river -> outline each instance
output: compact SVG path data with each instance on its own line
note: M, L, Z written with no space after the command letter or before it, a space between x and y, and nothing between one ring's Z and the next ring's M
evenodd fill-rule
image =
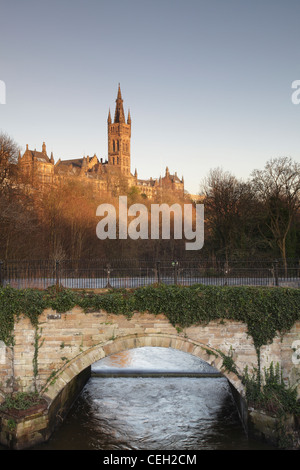
M247 438L238 414L227 380L223 377L197 377L199 373L214 373L215 369L196 357L172 349L145 347L104 358L93 365L91 377L70 411L63 424L52 436L49 441L34 448L40 450L166 450L271 450L275 448L261 442ZM153 377L148 375L160 371L164 371L169 375ZM177 377L176 373L184 371L189 372L189 377ZM117 376L126 372L128 376ZM147 376L140 376L141 371Z

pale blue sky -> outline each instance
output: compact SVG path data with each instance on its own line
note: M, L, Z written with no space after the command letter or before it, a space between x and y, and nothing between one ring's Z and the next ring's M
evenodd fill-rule
M12 136L21 146L40 149L45 140L49 154L53 150L55 160L74 158L96 153L98 157L107 158L107 117L109 108L114 112L117 89L120 81L126 115L130 107L132 122L131 171L137 168L139 178L156 177L164 173L166 167L184 177L187 190L197 194L201 182L211 168L220 166L245 180L254 168L262 168L270 158L286 155L300 162L300 107L291 102L292 82L300 79L300 0L294 0L84 0L0 0L0 79L6 83L6 105L0 105L0 129Z

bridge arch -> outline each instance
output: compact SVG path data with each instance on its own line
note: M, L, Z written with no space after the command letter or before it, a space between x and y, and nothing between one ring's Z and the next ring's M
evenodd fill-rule
M118 337L92 347L79 354L58 371L55 377L53 377L50 383L45 386L42 392L44 397L49 401L50 405L70 382L91 365L105 357L132 349L143 347L163 347L178 350L192 355L201 359L221 372L224 376L243 398L245 397L245 390L240 378L234 372L230 372L223 367L223 360L219 353L211 347L203 343L180 336L168 334L154 334L129 335L122 337Z
M168 348L188 353L203 360L220 371L230 384L243 424L247 430L248 410L244 387L239 377L247 367L250 373L258 364L258 358L254 343L246 324L240 321L215 319L206 324L195 324L181 330L172 324L164 314L153 314L149 312L135 312L129 317L121 314L109 313L103 310L87 312L78 307L74 307L63 314L48 308L39 316L39 323L37 329L33 326L29 317L22 314L14 324L14 346L10 347L0 344L0 375L6 385L5 393L11 393L14 386L23 392L37 390L46 400L42 402L41 416L34 414L31 420L32 427L10 431L7 427L7 438L4 445L11 445L10 439L16 439L15 448L23 448L31 443L47 440L57 425L61 424L69 409L91 375L91 365L105 357L121 352L146 346ZM261 347L259 358L261 370L271 362L280 364L284 380L297 387L298 398L300 395L298 349L300 323L298 320L286 334L276 336L271 343ZM239 375L228 371L223 364L224 356L231 356Z

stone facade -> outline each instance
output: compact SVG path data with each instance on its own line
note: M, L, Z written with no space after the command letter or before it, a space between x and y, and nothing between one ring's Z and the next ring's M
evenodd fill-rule
M39 391L43 390L48 399L53 400L69 381L84 369L105 356L137 347L148 346L159 346L181 350L200 357L223 373L240 394L244 395L244 388L239 378L234 374L224 370L220 352L226 355L231 355L240 374L248 367L249 371L257 367L257 358L252 339L247 333L247 326L243 323L226 320L225 322L212 321L208 325L189 327L179 334L164 315L155 315L147 313L134 313L131 319L121 315L109 314L103 311L87 314L77 307L66 313L59 314L50 310L44 311L39 320L39 333L38 365L37 376L34 375L33 361L35 350L35 331L28 318L21 317L15 325L14 335L15 341L13 351L3 344L0 350L0 371L2 396L12 390L31 391L36 387ZM298 383L298 394L300 398L300 360L295 360L295 345L300 335L300 322L297 322L292 329L281 338L275 338L272 344L261 347L261 368L268 367L271 362L281 364L284 379L292 385ZM14 376L12 381L12 371L14 371Z
M249 372L257 367L257 358L252 339L248 336L246 325L240 322L228 321L213 321L204 326L193 326L179 332L162 313L158 315L135 312L131 318L102 311L86 313L77 307L63 314L50 310L45 310L39 318L38 330L34 329L28 318L21 316L14 326L14 344L12 348L0 343L0 402L4 400L5 394L14 391L30 392L37 389L47 405L16 420L0 412L0 443L11 448L24 448L47 440L57 425L61 423L76 397L90 376L91 364L107 356L145 346L173 348L197 356L220 371L228 380L238 400L241 417L246 425L248 419L243 385L238 375L242 373L247 365ZM281 338L275 338L272 344L262 347L261 352L261 368L268 367L271 362L280 364L283 376L292 385L298 384L298 394L300 398L300 361L298 356L299 350L300 322L296 322L292 329ZM222 354L232 357L239 374L229 372L224 368ZM254 424L260 434L264 431L265 421L263 426ZM37 352L37 373L35 374L34 359ZM254 418L250 416L252 425ZM15 427L10 429L12 422Z
M5 394L12 392L13 386L13 350L9 347L7 347L3 341L0 341L0 404L4 400Z
M126 121L124 112L123 101L119 85L113 122L109 111L107 122L108 142L108 159L98 158L95 153L92 157L84 156L80 158L66 159L59 158L55 164L53 154L49 157L46 150L46 145L43 141L42 151L30 150L27 144L25 153L19 156L19 165L23 174L27 176L29 183L37 188L48 187L67 177L85 178L98 192L106 192L110 193L125 183L128 188L135 187L142 194L151 199L156 196L160 195L163 190L182 196L184 192L184 180L179 178L176 172L173 176L166 167L165 175L158 178L138 179L137 169L132 175L131 170L131 117L129 111Z

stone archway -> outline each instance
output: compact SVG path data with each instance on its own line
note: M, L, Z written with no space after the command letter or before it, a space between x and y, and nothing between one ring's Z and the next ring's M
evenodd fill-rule
M248 412L245 396L245 390L240 377L246 367L252 368L257 366L257 354L246 324L230 320L223 321L215 320L204 325L198 324L180 330L169 322L165 315L146 312L134 312L130 318L119 314L108 313L102 310L94 312L84 312L80 307L75 307L71 310L61 314L50 309L43 312L39 318L39 327L36 331L28 317L20 316L14 327L14 348L8 348L3 344L0 353L0 375L5 382L17 383L20 391L31 391L34 385L46 400L47 406L41 416L34 414L31 424L32 428L28 431L28 419L12 432L7 426L5 432L9 438L16 441L15 448L46 440L52 433L56 425L61 422L91 375L91 365L104 357L120 352L145 346L170 348L188 353L203 360L220 371L230 384L244 425L247 423ZM300 325L298 321L283 337L275 337L272 343L260 348L260 367L262 368L272 362L281 364L284 378L297 386L299 375L297 349ZM240 375L227 371L223 365L224 358L230 358Z
M94 363L108 356L128 350L146 346L151 347L162 347L175 349L184 352L188 353L203 360L208 364L219 370L239 394L244 398L245 394L244 387L240 379L235 373L227 371L223 366L223 358L209 346L191 339L179 336L167 334L142 334L140 335L131 335L116 338L92 347L77 356L56 374L51 383L44 387L43 395L51 404L67 385L80 374Z

